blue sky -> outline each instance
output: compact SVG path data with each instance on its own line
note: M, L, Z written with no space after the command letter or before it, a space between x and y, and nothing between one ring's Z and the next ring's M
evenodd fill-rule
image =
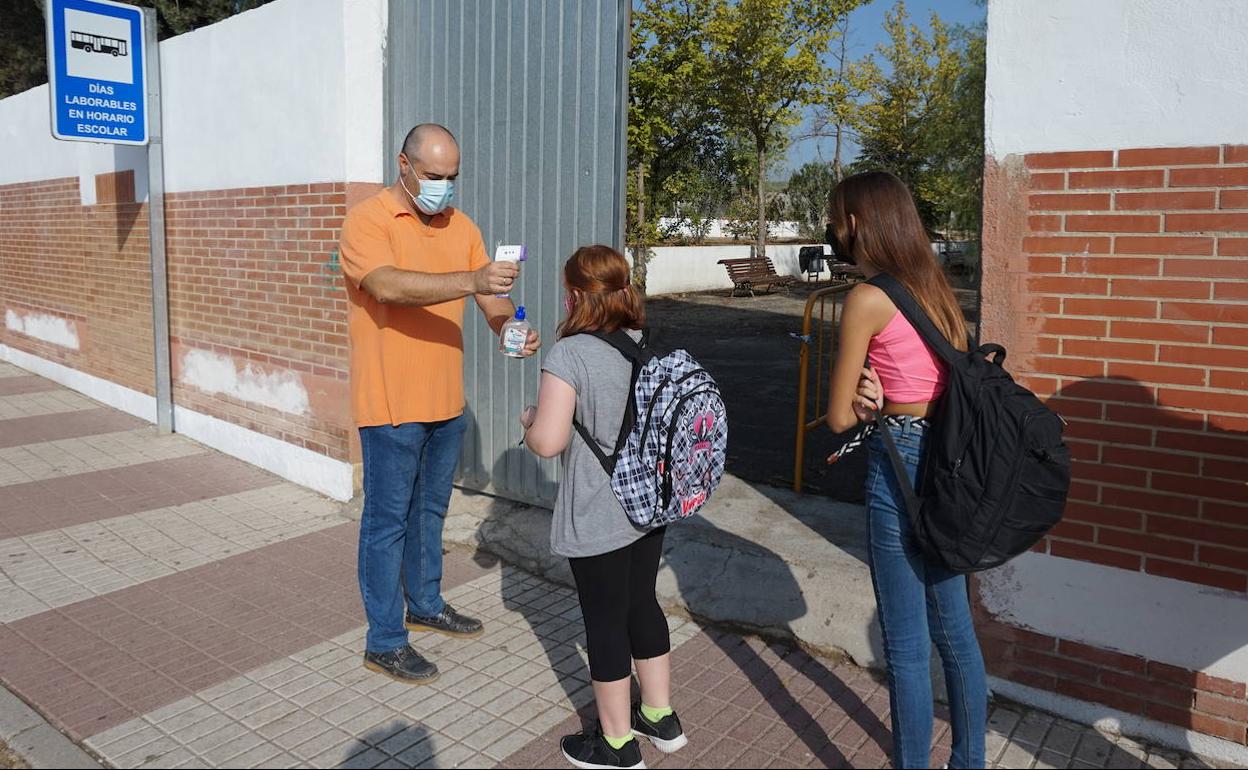
M860 58L874 51L878 44L887 42L883 27L885 15L893 6L895 0L874 0L852 12L850 16L850 53L852 58ZM929 21L933 10L946 25L970 25L983 21L987 9L972 0L908 0L906 4L911 21L925 30L929 29ZM812 160L831 161L835 142L830 137L795 141L790 148L783 177L787 178L789 172ZM845 161L851 160L856 152L856 147L850 146L843 156ZM794 133L799 133L807 127L802 125Z

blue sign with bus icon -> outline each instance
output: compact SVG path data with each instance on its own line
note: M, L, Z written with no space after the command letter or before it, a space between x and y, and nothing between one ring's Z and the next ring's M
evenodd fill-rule
M143 11L137 7L109 0L49 0L47 8L48 52L52 133L57 139L142 145L148 143L146 60L144 48L146 31Z

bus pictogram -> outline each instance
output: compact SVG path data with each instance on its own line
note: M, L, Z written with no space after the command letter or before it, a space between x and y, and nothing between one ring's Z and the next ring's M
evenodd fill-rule
M89 53L96 52L110 54L115 57L120 56L128 56L128 48L127 41L119 39L82 32L70 31L71 46Z

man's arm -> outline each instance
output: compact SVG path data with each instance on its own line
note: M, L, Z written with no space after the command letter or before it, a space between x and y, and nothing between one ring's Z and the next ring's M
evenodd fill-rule
M459 299L473 294L488 295L509 292L518 273L518 266L509 262L490 262L477 271L439 274L403 270L393 266L380 267L367 274L360 284L362 288L380 302L384 303L411 306L427 306Z
M500 334L502 326L515 314L515 306L510 298L478 294L475 299L487 323L496 335Z

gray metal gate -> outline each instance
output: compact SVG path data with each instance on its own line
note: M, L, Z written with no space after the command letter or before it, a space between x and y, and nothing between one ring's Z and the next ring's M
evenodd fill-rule
M463 159L456 203L478 223L491 253L496 243L527 243L530 256L512 299L526 307L548 346L554 342L556 325L562 313L561 263L580 245L602 242L620 247L623 239L626 86L629 0L390 0L386 76L386 169L393 176L402 139L412 124L442 122L459 138ZM497 352L495 339L471 301L465 313L465 378L470 426L460 469L461 485L527 502L550 504L557 488L558 466L551 461L538 462L517 444L522 434L517 418L524 405L535 403L540 375L539 362L509 360Z

